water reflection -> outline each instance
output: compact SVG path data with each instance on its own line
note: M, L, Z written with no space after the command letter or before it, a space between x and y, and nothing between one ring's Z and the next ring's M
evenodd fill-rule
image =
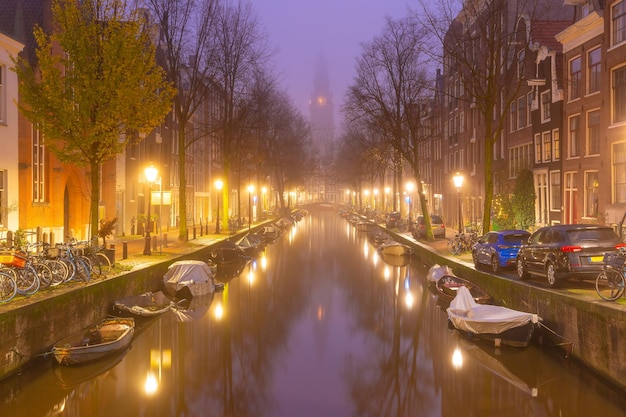
M0 384L0 416L208 416L266 417L299 416L457 416L462 415L541 416L624 416L623 395L568 360L532 346L524 350L486 347L459 337L458 333L447 328L445 311L437 306L437 300L425 287L425 272L406 259L383 258L361 233L330 211L303 218L254 260L224 274L225 290L194 306L185 320L172 311L140 327L129 351L85 376L57 376L66 370L47 360ZM89 368L75 368L79 373Z

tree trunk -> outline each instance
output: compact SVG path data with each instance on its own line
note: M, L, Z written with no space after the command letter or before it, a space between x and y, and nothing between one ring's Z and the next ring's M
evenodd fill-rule
M186 174L185 176L186 168L186 145L186 134L184 126L183 124L179 132L178 153L179 151L179 165L178 169L179 173L179 235L178 237L179 241L185 241L187 237L187 210L186 187Z
M98 211L100 196L100 168L99 164L95 163L90 163L91 174L90 172L91 180L91 190L90 213L90 228L89 239L94 236L97 236L99 223L99 211Z

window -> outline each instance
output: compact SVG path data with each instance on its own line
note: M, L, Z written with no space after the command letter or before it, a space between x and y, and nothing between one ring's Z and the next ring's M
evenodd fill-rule
M6 72L4 65L0 65L0 123L5 122L6 122L6 116L5 111L6 108L4 94L5 96L4 85L4 78L3 78Z
M45 202L45 187L44 183L45 175L45 160L44 156L45 150L42 137L41 136L41 132L33 126L32 141L33 150L32 161L32 199L33 203L41 203Z
M626 66L623 66L612 71L612 96L613 108L612 123L626 122Z
M581 57L579 56L570 61L569 66L569 99L572 100L580 98L581 92L581 82L582 78L581 65Z
M7 225L6 212L7 214L7 204L6 185L5 180L6 182L6 171L0 169L0 226L6 227Z
M626 142L613 144L612 158L613 184L614 203L626 203Z
M526 106L525 97L522 97L518 98L518 129L521 129L525 127L526 117Z
M588 53L588 93L592 93L596 92L600 90L601 72L601 48L596 48Z
M569 117L569 121L568 154L569 157L579 157L580 132L580 115Z
M548 131L543 133L543 162L550 162L552 159L552 143L551 132Z
M527 116L527 121L526 125L531 127L532 121L532 116L531 118L532 112L532 107L534 99L534 94L530 91L527 95L527 103L526 108L527 108L526 112Z
M594 155L599 154L600 132L600 111L598 110L588 112L587 121L587 137L588 141L587 150L587 155Z
M590 217L597 217L598 213L599 187L598 175L598 171L585 172L585 216Z
M542 146L540 134L536 134L534 135L535 149L535 163L540 163L543 152L542 151Z
M560 132L557 128L557 130L553 130L552 135L553 154L552 157L553 160L556 161L560 159Z
M612 28L612 47L626 40L626 0L622 0L612 6L611 10Z
M550 120L551 116L550 110L551 104L551 94L550 90L548 90L541 93L541 112L542 122L546 122Z
M550 209L555 211L561 210L561 181L560 172L550 172Z

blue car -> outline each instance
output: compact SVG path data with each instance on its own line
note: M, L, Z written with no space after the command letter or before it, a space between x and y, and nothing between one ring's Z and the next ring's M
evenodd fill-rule
M477 269L483 265L490 265L493 272L497 272L501 269L515 266L518 252L522 244L527 242L530 235L530 233L524 230L503 230L489 232L480 238L471 251L474 264Z

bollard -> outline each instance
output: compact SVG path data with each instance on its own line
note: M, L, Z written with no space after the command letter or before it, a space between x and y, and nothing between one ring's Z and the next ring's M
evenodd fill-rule
M196 228L194 225L193 230L193 238L195 241L196 237Z
M122 259L127 259L128 257L128 243L129 242L125 241L123 243L123 250Z
M167 247L168 243L167 241L168 237L168 236L169 235L165 234L163 236L164 247Z
M152 250L155 251L157 250L157 244L158 236L155 235L152 239Z

